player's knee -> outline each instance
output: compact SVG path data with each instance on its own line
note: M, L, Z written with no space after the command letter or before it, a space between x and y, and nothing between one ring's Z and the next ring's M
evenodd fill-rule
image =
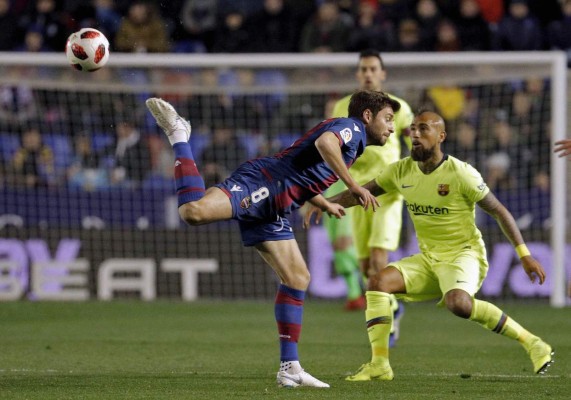
M292 288L300 290L306 290L309 285L310 279L310 272L306 269L304 270L300 270L292 271L288 273L281 277L285 285Z
M378 272L373 274L368 278L367 289L371 291L379 291L387 293L391 293L391 288L387 281L383 276L379 270Z
M469 294L459 289L454 289L445 294L445 303L447 308L455 315L466 319L470 317L472 309L472 300Z
M200 225L205 223L204 219L202 215L202 210L200 206L195 202L190 202L184 204L179 207L179 214L181 218L188 224L193 226Z

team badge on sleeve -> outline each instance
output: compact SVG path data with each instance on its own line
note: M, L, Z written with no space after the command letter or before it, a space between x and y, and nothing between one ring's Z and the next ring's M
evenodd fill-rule
M447 184L438 184L438 194L442 196L447 196L449 193L449 185Z
M344 128L344 129L340 131L340 135L343 140L345 144L349 142L352 138L352 132L350 128Z

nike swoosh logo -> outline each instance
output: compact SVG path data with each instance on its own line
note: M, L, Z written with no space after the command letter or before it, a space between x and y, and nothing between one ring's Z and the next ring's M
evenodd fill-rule
M402 184L401 187L404 188L409 188L415 186L413 185L408 185Z

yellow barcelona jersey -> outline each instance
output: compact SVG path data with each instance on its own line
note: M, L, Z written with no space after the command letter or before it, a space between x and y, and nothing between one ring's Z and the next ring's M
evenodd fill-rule
M445 160L434 171L427 175L422 172L415 161L410 156L388 166L375 180L377 184L387 192L398 192L402 194L406 202L406 207L413 222L421 251L437 256L446 256L464 249L470 248L476 251L484 252L484 245L481 234L475 223L475 203L481 200L489 193L489 189L478 171L470 165L451 156L445 156Z

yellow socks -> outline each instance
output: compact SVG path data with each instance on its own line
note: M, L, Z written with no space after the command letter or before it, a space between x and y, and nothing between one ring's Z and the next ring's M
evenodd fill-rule
M531 343L531 341L535 336L529 332L515 321L509 317L494 305L485 301L474 299L470 320L475 321L487 329L518 341L524 346L527 350Z
M366 317L367 329L372 352L372 363L379 363L388 364L389 349L389 338L392 322L392 315L390 295L384 292L368 291L366 292L367 308L365 313Z

